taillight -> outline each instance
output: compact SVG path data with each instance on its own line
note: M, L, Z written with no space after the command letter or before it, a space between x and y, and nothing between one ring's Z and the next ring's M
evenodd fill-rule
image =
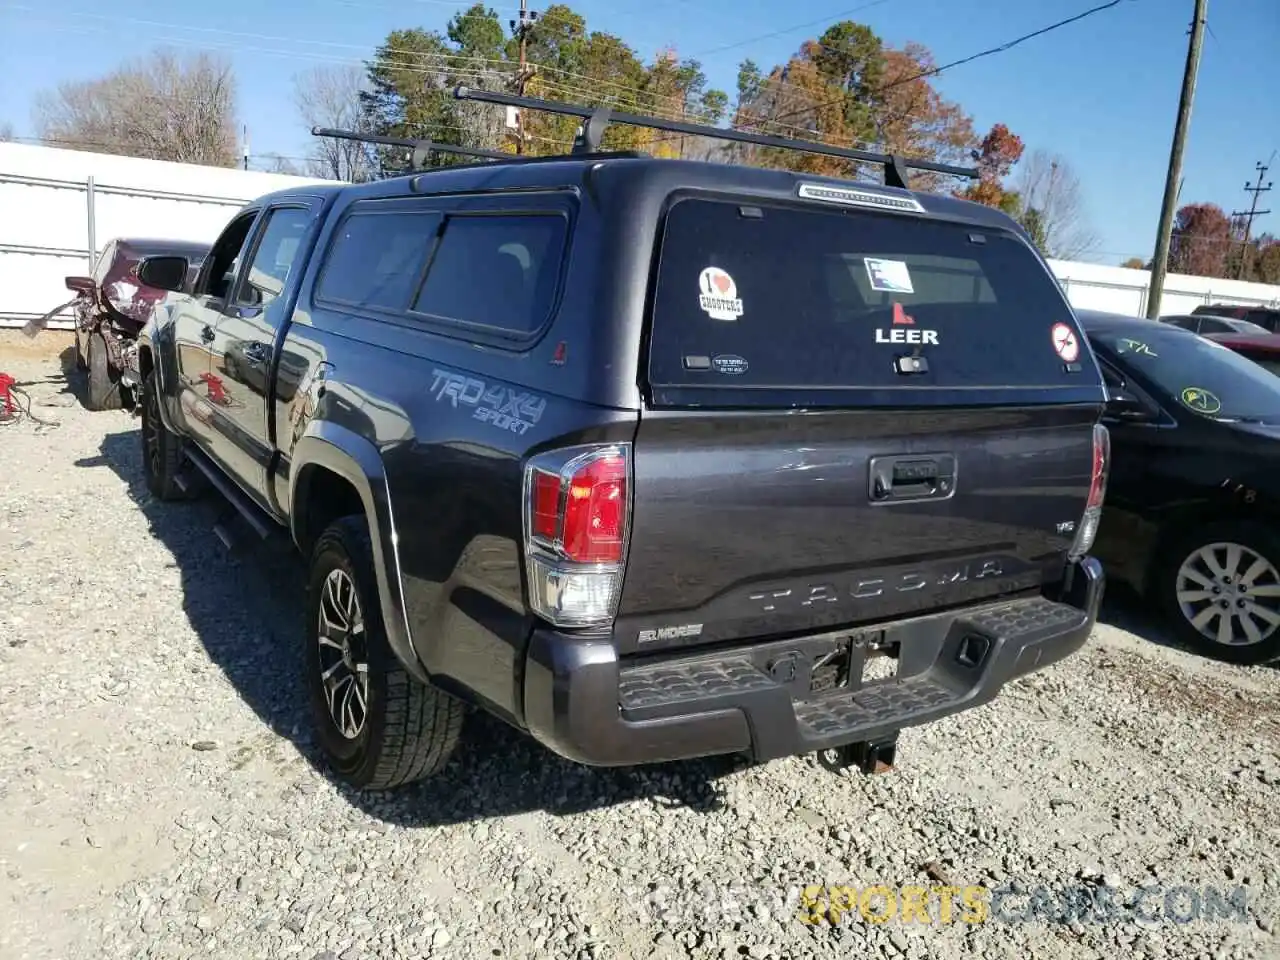
M1110 451L1109 432L1103 424L1095 424L1093 430L1093 442L1091 482L1086 506L1069 555L1073 559L1078 559L1086 554L1093 544L1097 534L1104 502L1110 463Z
M525 545L531 605L537 614L557 626L577 627L603 625L613 622L620 593L629 522L630 447L626 444L607 444L578 447L539 455L528 462L525 469Z
M1093 508L1101 508L1104 500L1110 461L1109 432L1103 424L1095 424L1093 439L1093 456L1091 484L1087 506Z

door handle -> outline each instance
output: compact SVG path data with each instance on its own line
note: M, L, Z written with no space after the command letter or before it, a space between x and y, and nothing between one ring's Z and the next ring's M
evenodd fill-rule
M214 332L211 326L207 325L202 327L200 335L202 342L208 344L213 342L214 338Z
M872 502L897 502L927 499L947 499L954 492L956 468L955 456L951 454L888 456L871 458L868 496Z

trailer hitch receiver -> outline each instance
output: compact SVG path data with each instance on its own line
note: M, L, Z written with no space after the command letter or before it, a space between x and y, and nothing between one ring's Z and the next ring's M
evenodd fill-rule
M862 741L824 750L818 751L817 758L820 765L834 773L840 773L844 768L855 767L867 775L886 773L893 769L895 760L897 737L896 733L870 741Z

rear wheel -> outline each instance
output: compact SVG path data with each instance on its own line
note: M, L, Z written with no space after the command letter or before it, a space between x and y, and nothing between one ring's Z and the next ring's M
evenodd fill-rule
M1280 541L1260 524L1225 521L1202 526L1172 543L1155 571L1155 596L1168 620L1184 643L1207 657L1249 666L1280 659Z
M92 410L110 410L119 409L122 405L122 397L119 382L119 371L112 366L104 336L100 333L92 333L88 339L88 407Z
M149 492L160 500L177 500L186 498L187 494L179 487L177 478L184 462L181 439L166 428L160 413L159 383L154 368L145 378L142 387L141 428L141 440L144 475Z
M441 690L422 684L409 675L389 647L381 617L370 537L364 516L347 516L332 523L319 538L312 554L307 604L305 679L317 740L334 770L355 788L386 790L435 774L447 764L460 739L464 705Z

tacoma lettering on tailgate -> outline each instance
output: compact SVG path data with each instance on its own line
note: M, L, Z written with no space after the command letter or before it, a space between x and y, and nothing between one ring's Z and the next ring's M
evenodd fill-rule
M912 571L881 576L869 576L853 580L847 584L819 583L799 588L791 588L753 593L748 599L761 604L762 612L775 612L780 605L809 607L848 600L864 600L892 594L913 592L931 586L945 587L1004 575L1004 564L998 559L988 559L930 571Z

